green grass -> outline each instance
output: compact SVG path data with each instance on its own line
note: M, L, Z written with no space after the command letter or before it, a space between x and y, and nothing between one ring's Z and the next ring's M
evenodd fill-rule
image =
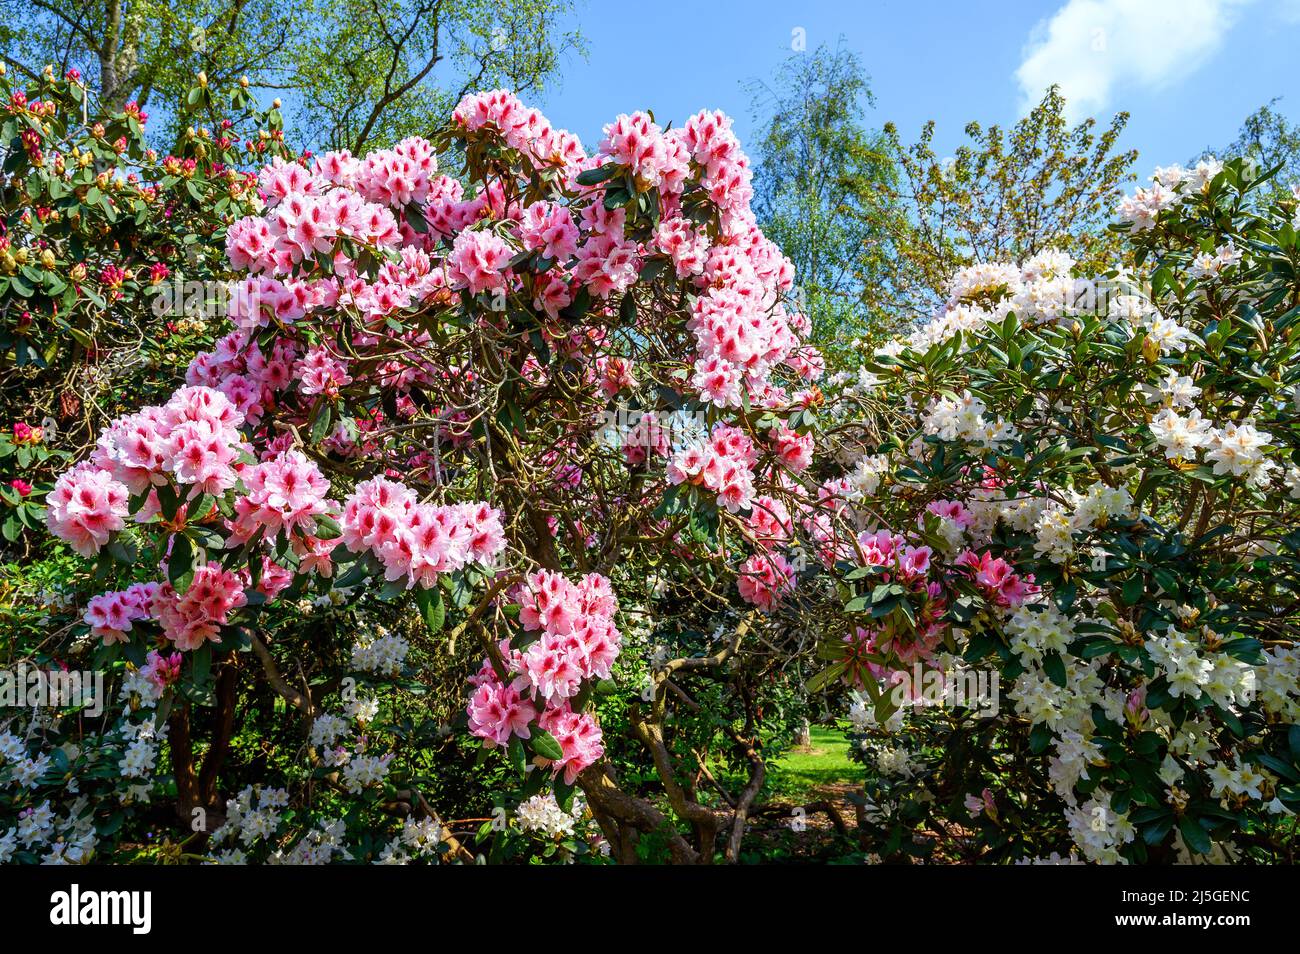
M811 745L806 749L793 749L771 766L769 783L773 791L786 795L802 795L816 789L839 783L858 784L862 774L861 766L851 762L848 756L849 744L842 731L836 727L815 725L811 729Z

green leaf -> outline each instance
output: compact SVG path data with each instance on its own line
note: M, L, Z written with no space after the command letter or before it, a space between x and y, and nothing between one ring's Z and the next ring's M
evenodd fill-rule
M177 533L172 536L171 552L168 561L168 578L177 593L184 593L189 587L194 577L194 561L195 553L193 543L190 538L182 534Z
M526 763L526 754L521 740L516 736L512 736L507 746L507 755L512 766L521 774L525 771Z
M550 733L540 729L536 729L532 732L530 741L533 752L538 756L557 762L563 758L563 751L560 745Z
M330 432L332 414L330 405L322 403L318 413L312 424L310 432L310 440L313 445L318 445L324 441Z
M1065 664L1062 658L1057 652L1050 652L1044 657L1043 668L1053 683L1060 687L1065 687L1067 683Z
M416 589L416 600L421 609L423 617L431 633L436 635L443 629L445 622L445 605L441 594L441 590L437 587Z
M578 185L595 185L607 181L622 172L622 167L616 163L607 163L597 168L587 170L579 174L575 180Z
M845 663L839 662L833 664L815 675L806 682L805 688L808 693L814 693L820 691L843 674L847 667Z
M1198 820L1190 817L1184 817L1179 821L1178 826L1185 842L1190 849L1199 854L1208 854L1212 849L1212 843L1209 836Z

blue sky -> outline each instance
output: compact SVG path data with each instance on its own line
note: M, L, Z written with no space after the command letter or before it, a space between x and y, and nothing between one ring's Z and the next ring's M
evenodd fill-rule
M541 102L551 122L578 133L590 149L598 141L601 126L621 112L650 107L661 121L682 119L704 106L730 112L744 141L753 127L746 80L766 79L791 51L794 31L803 29L809 50L841 40L861 55L877 98L872 123L896 122L909 142L928 118L937 120L936 150L942 155L959 144L967 121L1010 124L1050 81L1061 82L1073 114L1107 116L1122 108L1133 114L1123 143L1139 150L1138 171L1144 177L1155 165L1186 161L1202 149L1232 141L1244 116L1274 97L1283 96L1278 108L1294 121L1300 119L1300 85L1294 81L1294 56L1300 33L1300 0L1021 0L1017 2L942 2L775 0L656 0L649 4L580 0L575 18L590 45L587 60L573 55L562 69L563 82Z

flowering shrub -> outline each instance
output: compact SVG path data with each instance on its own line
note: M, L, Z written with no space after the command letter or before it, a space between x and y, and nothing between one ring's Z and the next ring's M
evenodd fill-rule
M1182 183L1134 243L1152 286L1078 307L1079 293L1098 291L1058 255L963 270L937 319L821 390L824 365L791 301L792 269L752 216L749 164L724 115L704 111L667 130L646 112L616 118L593 153L504 90L468 95L432 142L414 137L368 155L273 160L257 177L262 208L229 225L225 250L242 276L229 303L230 330L190 363L181 390L104 428L90 457L60 475L50 495L48 529L97 565L80 632L131 688L121 718L154 706L181 818L224 817L195 829L194 856L223 861L463 860L474 853L436 805L427 751L459 730L479 743L481 763L509 771L511 824L485 824L474 837L500 858L519 829L547 833L569 858L604 849L616 860L737 861L764 791L768 755L789 738L783 704L792 687L848 686L865 695L859 722L874 732L897 722L899 675L963 666L996 666L1016 710L984 724L930 720L980 757L938 766L932 794L901 811L863 803L862 819L892 856L931 813L985 805L978 849L997 859L1078 850L1091 861L1142 860L1148 851L1277 850L1272 820L1295 802L1295 620L1296 542L1286 527L1295 443L1291 327L1296 313L1292 208L1256 208L1241 164ZM412 633L366 631L346 652L291 617L352 602L415 611L444 654L470 657L454 724L412 718ZM265 687L293 714L278 741L292 756L237 794L219 786L239 707ZM872 764L931 785L905 746L889 744ZM569 842L583 802L600 832ZM149 735L129 765L160 770ZM440 170L446 155L464 156L459 177ZM39 796L21 793L9 807L26 812ZM992 790L1023 769L1022 788Z
M897 410L891 438L855 477L871 484L862 519L894 528L930 548L930 570L918 582L901 551L872 545L860 597L848 603L873 619L832 655L866 694L852 712L858 750L870 766L869 817L891 852L930 853L936 845L912 843L914 830L976 832L944 846L972 858L1080 857L1089 861L1275 858L1288 842L1286 819L1300 806L1297 632L1300 543L1294 528L1299 487L1296 201L1255 201L1265 177L1239 160L1163 171L1119 207L1145 287L1129 274L1076 278L1069 258L1048 252L1018 266L990 264L964 269L953 278L949 304L935 319L866 361L865 390ZM999 674L1003 701L996 719L898 708L912 660L937 674L984 668ZM865 389L858 378L843 393Z
M255 177L243 169L284 153L277 112L260 112L247 89L238 86L229 97L217 97L202 80L192 93L192 102L228 115L215 128L193 127L179 137L171 154L161 155L146 142L148 115L129 102L121 112L101 115L90 112L86 85L74 69L61 78L48 69L42 78L22 88L0 71L0 147L4 175L0 190L0 342L0 405L20 420L44 423L44 446L79 455L123 397L162 396L175 385L174 370L208 340L207 323L222 316L221 283L232 272L220 249L227 224L260 206ZM39 507L52 470L33 460L31 473L15 474L33 487L27 509ZM20 507L5 539L17 542L16 528L31 526Z
M49 529L109 575L140 566L144 576L88 600L84 623L103 645L98 657L142 670L144 646L159 645L189 691L163 690L173 732L238 668L238 654L252 652L279 693L319 731L320 704L278 675L306 645L267 645L250 624L291 599L373 585L384 599L411 595L434 633L456 612L452 640L471 632L487 655L468 692L467 726L488 748L500 747L526 779L520 798L535 798L552 779L564 812L580 784L602 829L626 855L642 826L660 827L658 808L621 792L602 760L606 748L593 700L608 693L622 642L611 575L630 547L645 553L689 530L702 557L729 573L729 534L744 542L757 489L806 468L813 438L776 412L792 402L782 378L801 386L822 373L817 353L799 341L806 324L781 301L791 286L790 266L756 228L749 208L749 166L724 116L704 112L666 133L645 113L617 119L594 155L505 92L468 96L436 143L411 138L363 158L332 152L312 162L274 160L258 177L264 210L232 223L225 242L232 265L247 271L229 302L233 329L189 365L185 386L164 403L119 418L103 431L90 458L60 476L50 496ZM648 441L606 441L601 420L614 408L679 420L689 440L654 431ZM182 810L218 808L213 784L191 786L193 743L168 743ZM350 751L336 783L357 795L385 784L389 760ZM435 156L457 139L464 151L471 190L439 171ZM372 642L355 648L352 660L392 671ZM244 817L262 806L255 797L232 808ZM698 854L677 836L673 854ZM228 688L216 722L238 696Z

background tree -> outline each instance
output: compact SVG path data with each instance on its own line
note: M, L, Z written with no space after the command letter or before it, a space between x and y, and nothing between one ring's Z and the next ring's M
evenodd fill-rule
M897 174L883 135L865 126L866 110L874 104L868 78L857 55L841 46L792 55L781 67L772 83L751 83L754 116L760 129L754 180L756 212L764 230L792 260L817 342L831 350L884 319L882 314L863 305L872 299L867 289L880 281L886 268L881 234L888 232L897 217L890 200Z
M203 70L214 85L225 86L245 74L270 83L286 62L288 39L300 28L306 5L295 0L98 0L85 4L61 0L0 0L7 27L0 35L5 59L31 80L50 64L59 76L74 68L82 74L104 111L112 114L134 99L143 110L153 106L174 111L192 86L194 75Z
M1276 108L1281 97L1276 97L1252 113L1244 120L1236 138L1227 146L1217 150L1209 149L1205 154L1222 158L1237 157L1250 157L1260 164L1262 171L1281 165L1279 172L1268 183L1268 190L1275 195L1289 193L1292 186L1300 182L1300 125L1291 122Z
M562 53L582 47L578 32L562 30L560 20L572 8L568 0L525 0L508 6L476 0L408 0L381 4L376 0L317 0L311 26L292 50L292 71L288 84L304 93L297 104L298 122L307 143L327 148L348 148L355 152L394 142L415 132L429 133L430 117L444 115L469 90L504 85L518 92L539 90L554 76Z
M505 6L474 0L401 0L381 5L375 0L103 0L82 4L62 0L0 0L7 27L0 28L0 54L28 79L37 78L47 64L60 76L75 68L86 80L95 104L112 113L132 101L156 114L150 137L160 148L178 141L194 75L203 71L212 87L224 89L246 76L261 98L284 97L291 139L306 146L364 148L390 143L418 129L428 132L466 89L501 84L520 90L537 90L554 74L562 53L580 46L578 34L562 30L560 20L571 8L570 0L530 0Z
M957 268L975 261L1021 261L1049 247L1070 253L1085 269L1101 271L1113 263L1120 243L1105 228L1122 194L1122 185L1131 179L1136 150L1117 152L1115 146L1129 116L1118 112L1100 134L1091 117L1071 129L1064 118L1064 101L1056 87L1050 87L1041 102L1009 130L972 122L965 129L968 139L950 159L940 159L933 149L935 123L927 122L917 143L905 146L892 122L883 128L889 150L899 169L899 188L895 197L907 214L888 236L890 247L880 259L891 266L887 280L866 287L866 302L873 311L897 310L915 318L926 317L945 296L945 280Z

